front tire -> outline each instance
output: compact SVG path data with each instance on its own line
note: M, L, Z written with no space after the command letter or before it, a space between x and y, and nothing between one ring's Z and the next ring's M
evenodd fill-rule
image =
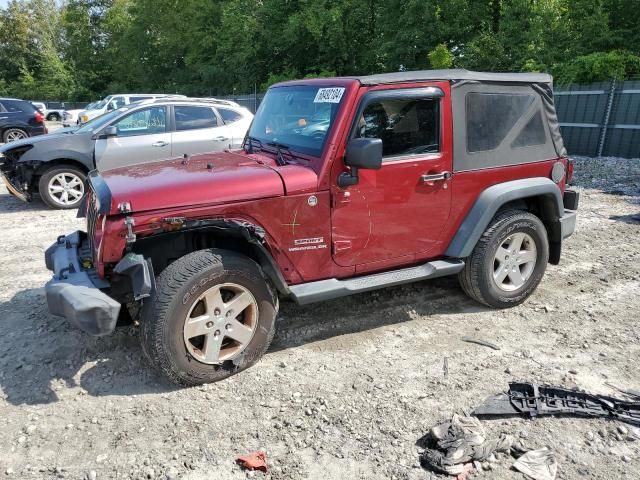
M38 186L40 196L45 203L52 208L57 209L71 209L78 208L85 194L86 188L86 175L83 171L76 167L65 165L60 165L48 169L41 175Z
M143 351L151 363L174 383L190 386L219 381L237 373L255 364L268 348L275 332L275 322L278 306L277 297L273 294L256 263L248 258L230 251L209 249L191 253L177 260L164 270L157 279L155 292L144 304L141 318L140 335Z
M477 243L464 268L459 274L459 281L466 294L482 304L496 308L505 308L517 305L523 302L535 291L545 272L548 261L549 248L546 228L539 218L529 212L518 210L510 210L499 214L494 218Z
M52 113L47 116L47 120L50 121L56 121L54 122L60 121L61 118L59 114L55 113Z

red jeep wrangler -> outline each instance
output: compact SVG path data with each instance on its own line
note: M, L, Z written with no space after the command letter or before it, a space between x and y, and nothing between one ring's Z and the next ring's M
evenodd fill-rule
M199 155L90 175L87 203L79 212L87 217L87 231L63 235L46 251L46 265L55 274L45 287L49 309L92 335L108 335L127 316L139 321L142 346L150 361L174 382L189 385L220 380L252 365L265 353L273 336L279 297L288 297L302 304L455 273L467 295L488 306L502 308L522 303L538 286L548 263L558 264L563 240L574 232L579 193L565 188L573 171L563 146L553 102L551 77L545 74L498 74L444 70L394 73L370 76L292 81L271 86L261 104L241 150Z

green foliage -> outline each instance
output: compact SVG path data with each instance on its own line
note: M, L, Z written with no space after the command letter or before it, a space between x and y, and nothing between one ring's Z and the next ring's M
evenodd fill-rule
M454 58L453 54L447 48L446 44L438 44L428 55L431 67L434 69L446 69L451 68L453 64Z
M620 51L613 51L611 52L598 52L578 57L571 61L561 69L557 77L557 82L562 84L577 83L590 83L615 79L620 80L640 74L640 56L635 55L628 52Z
M93 100L109 93L125 91L181 93L191 95L216 95L250 92L287 79L314 76L362 74L413 69L461 67L489 71L551 71L561 83L615 78L623 79L640 73L637 56L640 51L640 0L384 0L134 0L12 0L0 12L0 94L43 100Z

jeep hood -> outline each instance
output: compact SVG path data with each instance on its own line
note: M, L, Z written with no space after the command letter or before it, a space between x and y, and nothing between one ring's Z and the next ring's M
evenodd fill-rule
M102 211L106 210L103 202L108 201L110 214L120 213L117 205L127 202L133 212L228 203L284 195L283 181L280 175L263 161L242 154L230 152L193 155L187 160L181 159L167 160L125 167L90 175L93 187L100 200Z

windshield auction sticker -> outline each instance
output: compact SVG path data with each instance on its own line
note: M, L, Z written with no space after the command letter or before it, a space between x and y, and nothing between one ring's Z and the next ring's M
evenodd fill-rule
M339 103L346 88L342 87L336 87L334 88L320 88L315 96L314 103Z

